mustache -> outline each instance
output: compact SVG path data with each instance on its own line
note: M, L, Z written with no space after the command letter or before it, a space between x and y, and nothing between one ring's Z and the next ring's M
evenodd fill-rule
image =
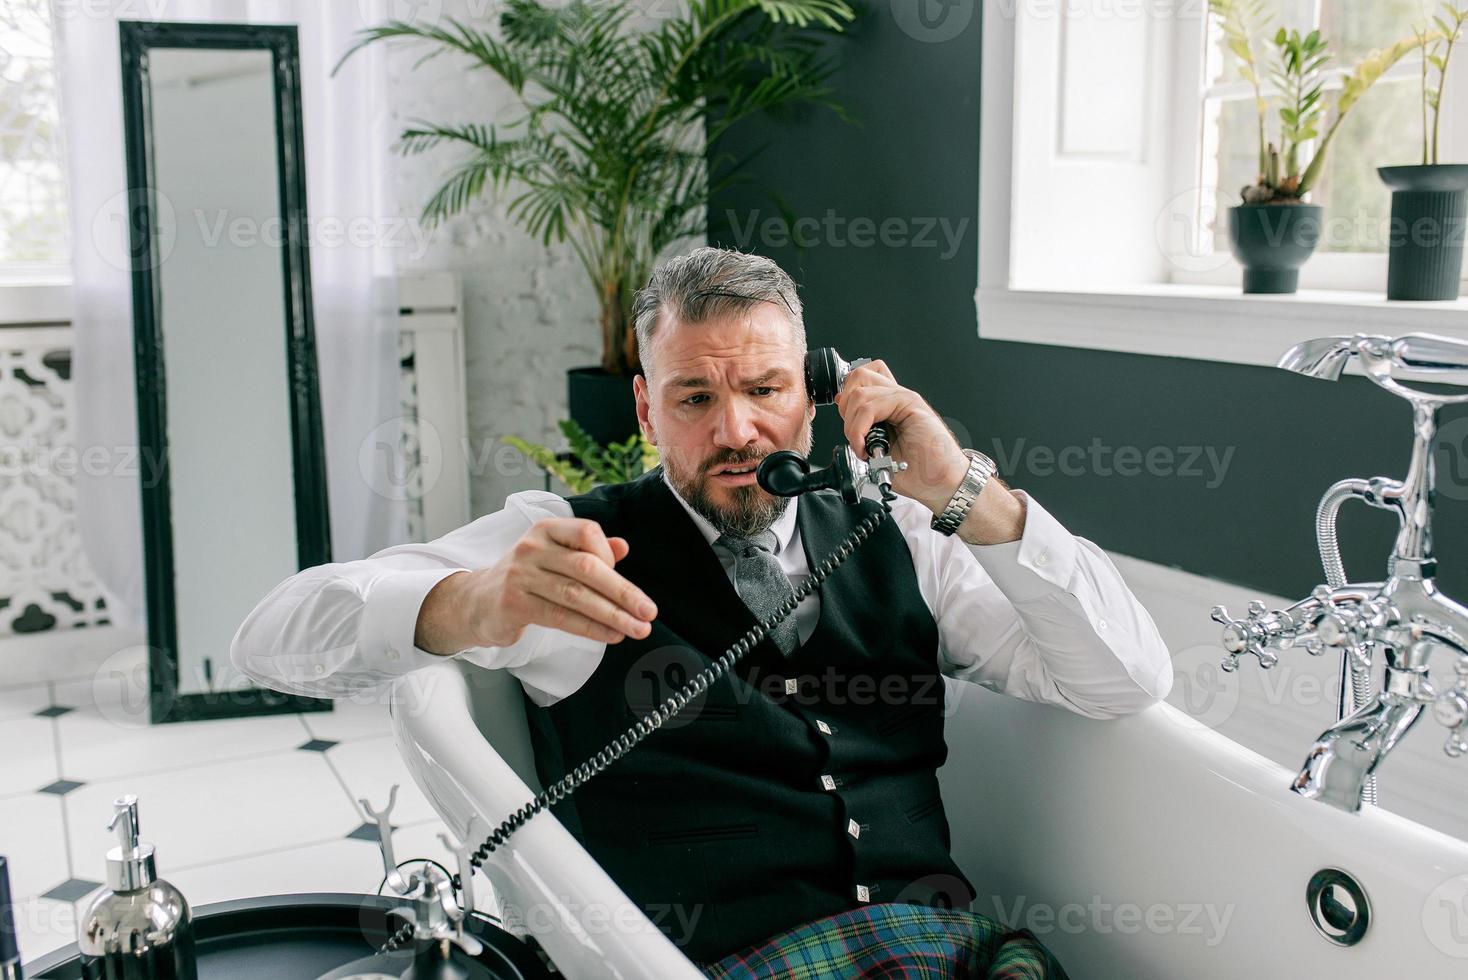
M711 460L703 466L703 471L707 473L720 466L729 465L737 465L759 461L775 450L757 452L753 454L745 453L724 456Z

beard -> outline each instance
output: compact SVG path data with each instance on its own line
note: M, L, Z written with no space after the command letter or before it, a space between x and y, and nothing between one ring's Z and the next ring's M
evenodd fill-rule
M664 454L663 463L670 482L691 508L708 520L719 534L742 538L749 538L770 528L784 513L792 498L770 495L756 483L727 488L732 499L728 504L717 502L709 491L710 471L719 466L755 462L763 459L767 452L753 449L741 452L722 451L689 472L684 469L680 453ZM775 448L787 448L808 457L813 444L813 420L808 420L793 446Z

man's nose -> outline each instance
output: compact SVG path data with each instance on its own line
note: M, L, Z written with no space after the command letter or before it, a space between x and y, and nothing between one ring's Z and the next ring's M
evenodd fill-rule
M754 413L751 407L745 404L742 399L725 399L718 414L715 425L714 440L722 448L741 449L758 439L758 432L754 422Z

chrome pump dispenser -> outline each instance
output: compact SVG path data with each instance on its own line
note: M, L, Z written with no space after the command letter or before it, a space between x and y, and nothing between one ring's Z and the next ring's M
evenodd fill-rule
M127 795L114 800L114 812L107 828L117 832L120 845L107 853L107 888L91 901L80 922L78 942L83 976L89 980L197 980L192 914L188 901L173 885L157 877L153 845L139 843L137 796Z

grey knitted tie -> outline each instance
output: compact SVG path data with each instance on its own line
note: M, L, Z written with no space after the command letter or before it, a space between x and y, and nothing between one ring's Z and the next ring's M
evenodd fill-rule
M747 539L724 534L715 543L728 549L735 557L735 584L737 592L758 619L763 620L771 616L782 603L793 595L794 591L773 552L777 544L777 537L771 529ZM798 646L798 636L793 612L769 634L781 652L788 656Z

